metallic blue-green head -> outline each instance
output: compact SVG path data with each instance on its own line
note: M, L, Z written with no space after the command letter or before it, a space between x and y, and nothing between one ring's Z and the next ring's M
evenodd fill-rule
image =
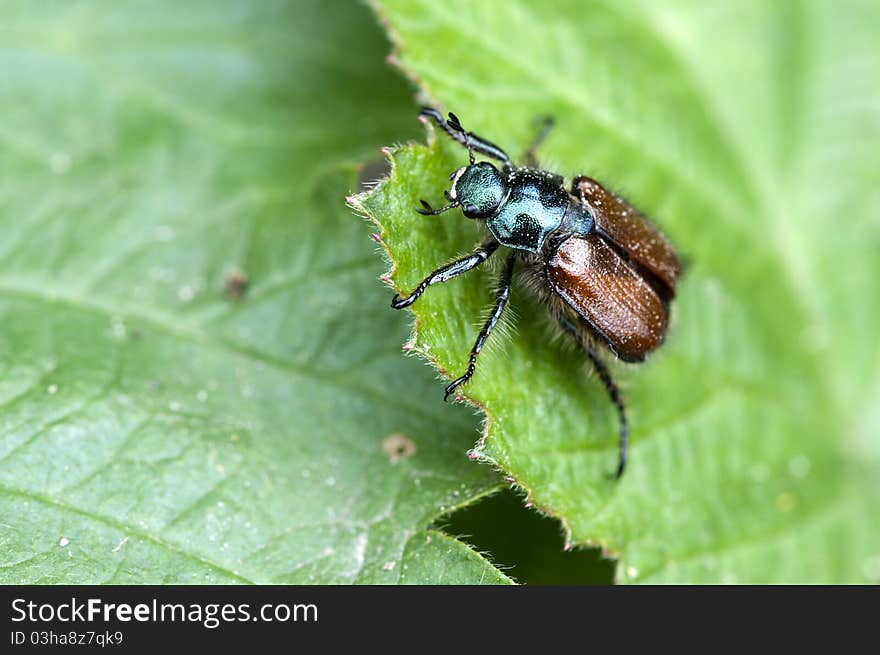
M465 216L471 218L487 218L494 213L502 202L507 192L507 185L501 173L495 166L488 162L479 162L460 168L451 175L452 185L449 197L460 205Z

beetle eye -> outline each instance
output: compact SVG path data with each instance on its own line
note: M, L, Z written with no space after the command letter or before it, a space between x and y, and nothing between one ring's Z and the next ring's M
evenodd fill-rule
M475 205L471 204L463 205L463 212L466 217L476 217L479 213L479 208Z

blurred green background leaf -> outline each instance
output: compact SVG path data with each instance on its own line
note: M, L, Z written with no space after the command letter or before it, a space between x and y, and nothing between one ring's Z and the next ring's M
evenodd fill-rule
M94 2L5 2L0 9L0 221L0 366L0 581L5 583L410 582L506 583L507 578L463 543L427 529L437 516L496 488L498 476L464 457L473 440L474 420L469 411L420 402L436 386L428 369L400 354L407 322L388 308L387 292L375 280L381 269L367 226L354 221L342 198L356 184L359 162L379 156L379 147L417 132L406 83L382 62L390 48L367 7L353 2L340 12L321 2ZM416 449L397 459L390 447L404 439Z
M382 0L375 6L389 26L401 68L422 90L426 100L458 114L466 127L520 155L533 134L535 117L549 113L559 122L541 152L549 167L567 176L588 173L622 192L666 230L688 264L675 306L669 343L644 366L615 366L629 402L633 432L630 470L617 485L605 479L616 459L616 419L598 381L586 379L586 366L549 337L542 309L515 289L507 335L496 335L465 394L488 413L487 437L475 453L513 476L540 508L563 519L569 543L601 544L619 554L618 580L656 582L880 582L880 410L880 293L880 148L880 8L873 2L694 3L586 2L549 3ZM464 152L440 134L432 143L395 150L392 180L355 203L377 220L395 264L394 285L406 293L437 265L474 247L479 230L456 213L423 219L412 212L420 197L440 203L449 172L466 162ZM460 375L491 295L491 270L433 288L415 304L417 351L450 377Z

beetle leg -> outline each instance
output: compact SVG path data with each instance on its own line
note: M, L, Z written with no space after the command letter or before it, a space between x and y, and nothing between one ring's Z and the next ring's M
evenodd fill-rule
M448 281L477 267L492 255L500 245L493 237L489 236L482 242L472 254L445 265L435 270L423 280L409 296L402 298L396 293L392 300L391 307L395 309L401 309L410 305L423 294L426 289L431 285Z
M540 117L540 127L532 142L525 152L524 159L527 166L537 168L539 167L536 154L537 149L547 137L554 127L555 121L552 116L547 115Z
M620 421L619 444L619 463L616 471L611 477L618 480L622 475L627 464L628 434L629 430L625 404L621 391L611 374L607 366L596 351L588 344L584 342L581 332L572 321L565 317L558 317L560 324L576 341L586 353L604 386L612 402L617 409Z
M500 318L509 298L512 276L517 255L511 253L506 261L497 287L495 307L483 327L470 353L468 366L465 374L450 383L445 390L444 401L448 400L451 393L459 386L470 380L475 371L476 359L490 334Z
M470 147L475 151L497 160L503 163L506 168L512 166L510 159L503 149L491 142L470 132L466 132L470 143ZM463 146L467 146L464 133L452 128L437 110L429 107L423 107L418 115L421 117L428 117L434 120L438 127L444 131L449 137Z

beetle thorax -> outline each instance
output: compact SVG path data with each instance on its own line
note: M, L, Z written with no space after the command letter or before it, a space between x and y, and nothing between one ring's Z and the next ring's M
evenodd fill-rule
M570 196L558 183L554 183L549 177L533 170L524 168L511 171L507 180L508 195L492 217L487 218L487 226L497 240L504 246L539 253L548 235L560 226L570 201Z

